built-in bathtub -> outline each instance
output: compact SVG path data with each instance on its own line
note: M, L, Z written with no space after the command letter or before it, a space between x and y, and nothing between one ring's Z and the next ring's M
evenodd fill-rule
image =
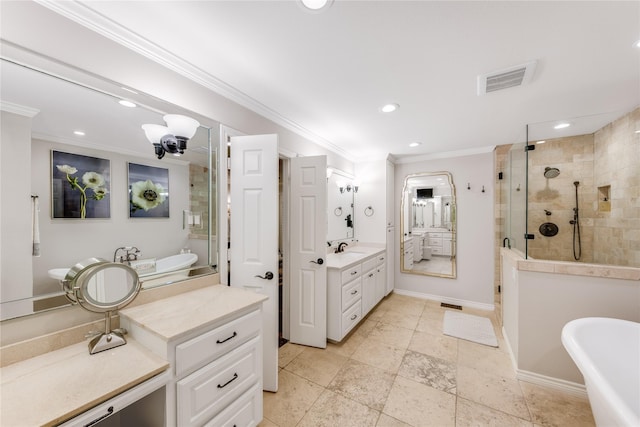
M598 426L640 426L640 323L610 318L584 318L574 320L566 324L562 331L562 342L583 375L594 418Z

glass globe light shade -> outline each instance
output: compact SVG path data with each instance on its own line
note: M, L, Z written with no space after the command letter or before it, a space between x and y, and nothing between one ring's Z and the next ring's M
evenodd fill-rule
M165 126L154 124L143 124L142 127L148 140L153 144L160 144L160 139L164 136L170 133L168 128Z
M191 118L186 116L174 114L166 114L163 118L167 124L170 133L177 137L183 137L188 139L192 138L200 124L197 120Z

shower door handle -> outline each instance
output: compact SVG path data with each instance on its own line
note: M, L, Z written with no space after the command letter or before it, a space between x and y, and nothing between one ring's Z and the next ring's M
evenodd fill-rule
M258 275L253 276L256 277L267 280L272 280L274 276L272 272L268 271L267 271L264 276Z

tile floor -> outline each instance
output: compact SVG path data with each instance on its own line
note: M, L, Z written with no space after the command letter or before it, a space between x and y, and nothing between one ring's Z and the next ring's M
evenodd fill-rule
M329 345L324 350L287 343L279 350L279 391L275 393L264 392L264 419L259 427L316 426L382 426L387 427L414 426L595 426L588 400L517 380L494 314L478 310L464 309L466 313L490 317L500 344L498 349L442 335L443 309L439 303L395 294L391 294L382 301L343 343Z

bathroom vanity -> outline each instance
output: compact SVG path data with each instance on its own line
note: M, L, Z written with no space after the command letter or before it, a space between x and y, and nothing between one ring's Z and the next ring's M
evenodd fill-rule
M166 386L166 426L222 425L256 425L262 420L262 302L267 298L263 295L221 285L216 285L147 304L123 310L121 314L121 323L129 332L130 336L170 363L170 377Z
M328 254L327 260L327 339L337 342L341 341L366 315L385 295L386 285L386 250L381 248L363 247L358 247L342 253Z
M85 341L11 364L0 369L2 407L0 426L43 425L83 426L88 425L186 426L195 425L256 425L262 420L262 302L266 299L263 295L221 285L213 285L122 310L120 325L128 330L127 344L105 351L90 355Z

